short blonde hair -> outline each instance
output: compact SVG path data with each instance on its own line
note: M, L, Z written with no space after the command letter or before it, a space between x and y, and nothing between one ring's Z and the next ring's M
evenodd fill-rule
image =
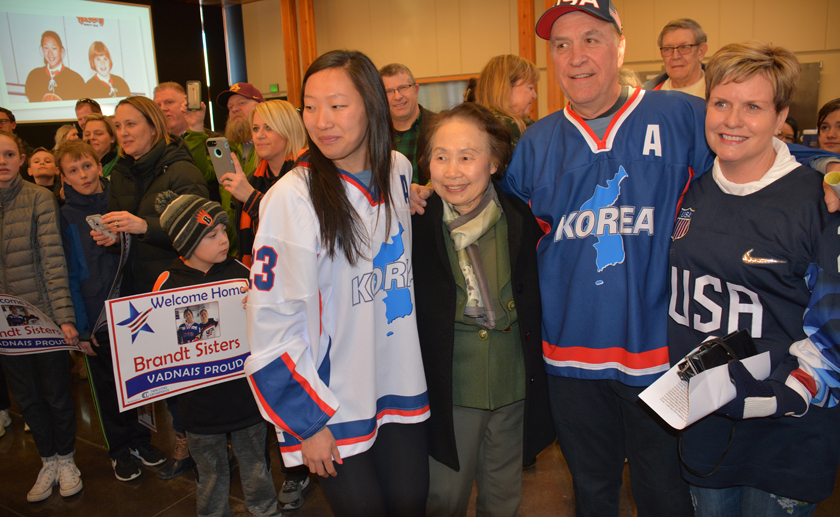
M55 137L55 145L54 149L64 142L71 131L76 130L76 126L72 124L65 124L60 127L56 132Z
M109 134L111 138L114 138L116 143L116 129L114 125L113 121L110 117L97 113L89 115L85 118L85 127L87 127L87 123L93 121L100 121L104 123Z
M536 83L539 78L539 71L533 63L519 56L507 54L494 57L487 63L481 73L476 84L475 95L475 102L489 109L494 110L514 120L522 131L526 128L521 117L514 113L510 105L510 96L513 87L520 83Z
M774 107L777 113L788 107L796 91L802 68L797 58L790 50L755 41L748 42L728 44L718 50L712 57L706 67L705 77L706 83L706 101L708 102L712 90L721 84L733 82L739 83L747 80L760 73L770 82L774 92Z
M297 158L300 153L307 146L307 134L300 115L290 102L278 99L272 99L259 104L251 111L250 122L253 126L254 115L258 113L268 127L276 132L286 140L286 160Z
M167 130L167 125L165 117L163 113L154 101L146 97L138 96L130 96L120 101L116 106L115 111L121 106L126 104L131 106L138 110L143 116L149 125L153 128L155 132L152 143L153 147L163 139L167 146L172 140ZM124 151L121 147L119 151L120 156L125 157Z

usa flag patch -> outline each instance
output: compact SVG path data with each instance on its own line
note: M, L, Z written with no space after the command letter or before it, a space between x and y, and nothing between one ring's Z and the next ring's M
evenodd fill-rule
M672 236L672 242L685 236L689 228L691 218L695 210L690 208L680 209L681 210L676 220Z

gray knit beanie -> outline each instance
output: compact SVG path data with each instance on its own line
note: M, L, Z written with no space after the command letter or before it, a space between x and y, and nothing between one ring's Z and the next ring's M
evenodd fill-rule
M230 221L228 215L218 202L213 201L194 195L179 195L172 191L164 191L157 195L155 202L155 209L160 215L161 228L169 235L174 247L184 259L189 259L202 239L219 224L229 225Z

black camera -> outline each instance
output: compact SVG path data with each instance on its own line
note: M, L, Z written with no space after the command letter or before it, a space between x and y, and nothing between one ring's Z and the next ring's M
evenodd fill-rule
M708 369L727 364L731 361L743 359L758 354L754 341L748 331L741 330L732 333L722 338L713 338L701 344L698 350L690 354L678 363L678 374L680 378L687 382L694 376Z

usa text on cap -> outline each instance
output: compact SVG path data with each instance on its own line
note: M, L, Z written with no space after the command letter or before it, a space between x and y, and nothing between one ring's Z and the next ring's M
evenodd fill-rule
M541 17L536 26L536 34L545 40L549 40L551 36L551 30L554 23L558 18L570 12L577 11L582 11L599 19L615 24L620 34L622 30L621 22L618 14L610 0L558 0L554 6L546 11Z

